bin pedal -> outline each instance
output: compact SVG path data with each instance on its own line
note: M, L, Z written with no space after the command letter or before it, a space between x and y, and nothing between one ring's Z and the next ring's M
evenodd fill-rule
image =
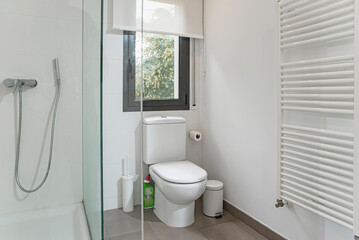
M217 219L221 219L223 216L222 212L218 213L216 213L215 218Z

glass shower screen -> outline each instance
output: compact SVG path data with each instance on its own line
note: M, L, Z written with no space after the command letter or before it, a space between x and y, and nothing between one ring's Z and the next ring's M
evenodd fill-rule
M118 1L104 1L103 17L104 21L103 26L103 98L103 196L104 218L104 239L142 239L143 231L143 217L141 188L143 184L142 167L142 1L131 1L122 0ZM128 105L131 96L137 97ZM130 19L132 20L127 24L123 24Z

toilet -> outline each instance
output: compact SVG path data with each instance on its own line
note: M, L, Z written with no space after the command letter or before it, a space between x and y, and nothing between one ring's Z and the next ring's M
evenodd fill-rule
M191 162L186 160L186 121L183 117L167 116L146 117L143 122L143 160L145 164L149 165L149 172L155 184L155 197L154 212L159 219L166 224L172 227L185 227L190 225L194 222L195 202L203 193L206 187L207 177L206 171Z

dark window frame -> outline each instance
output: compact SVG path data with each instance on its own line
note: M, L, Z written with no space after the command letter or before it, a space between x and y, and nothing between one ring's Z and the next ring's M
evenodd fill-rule
M190 39L185 37L179 37L179 99L150 100L143 100L143 111L160 111L183 110L189 110L190 108L189 98L190 94ZM136 75L136 53L135 49L136 41L136 32L124 31L123 40L123 112L129 112L140 111L140 101L136 99L135 87Z

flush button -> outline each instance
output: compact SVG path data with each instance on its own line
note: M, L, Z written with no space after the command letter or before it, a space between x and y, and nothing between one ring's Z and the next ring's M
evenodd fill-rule
M161 118L167 118L167 116L161 116Z

